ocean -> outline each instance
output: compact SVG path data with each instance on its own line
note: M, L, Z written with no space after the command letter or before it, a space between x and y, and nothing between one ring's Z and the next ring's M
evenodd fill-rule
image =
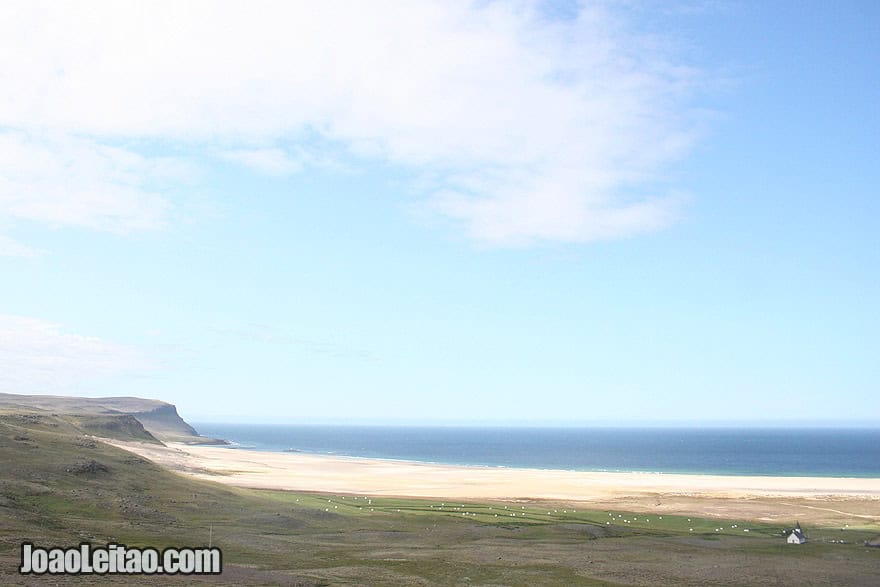
M465 465L592 471L652 472L727 475L854 477L880 477L880 429L778 428L753 429L749 428L514 428L249 425L196 423L199 434L232 441L230 449L309 453Z

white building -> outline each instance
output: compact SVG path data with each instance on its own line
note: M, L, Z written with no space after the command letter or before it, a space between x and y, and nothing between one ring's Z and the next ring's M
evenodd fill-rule
M807 539L800 526L798 522L795 528L791 532L788 536L787 543L792 544L803 544L807 542Z

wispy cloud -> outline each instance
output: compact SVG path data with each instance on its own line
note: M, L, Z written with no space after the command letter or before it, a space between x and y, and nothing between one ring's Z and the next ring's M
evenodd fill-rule
M0 315L0 391L14 393L55 393L69 390L78 391L87 390L90 384L118 375L145 372L154 368L152 362L135 347L109 342L93 337L65 332L61 325L30 317Z
M524 244L543 241L585 241L621 237L661 228L674 220L678 201L654 183L670 163L686 154L695 137L688 99L698 74L679 63L666 44L641 33L609 4L582 6L572 18L549 18L535 1L478 3L382 1L357 3L330 0L325 2L261 2L258 7L238 2L97 2L86 11L74 4L5 3L0 10L0 79L5 89L0 98L0 124L27 136L50 131L91 149L93 155L47 141L27 157L45 159L57 178L75 168L83 171L66 197L39 176L20 174L0 194L0 213L95 228L120 224L134 230L161 226L170 204L143 179L150 165L130 160L113 144L132 138L164 141L197 151L218 153L265 173L285 176L310 163L298 155L303 136L316 136L360 158L398 165L432 178L426 208L460 223L471 237L491 244Z
M243 341L263 344L288 346L297 348L314 355L321 355L338 359L376 360L376 356L367 350L356 348L344 343L301 337L279 327L261 324L252 324L239 327L212 327L212 331L220 335Z
M42 222L55 226L74 226L116 232L159 228L164 222L170 203L162 196L148 187L159 178L176 174L176 165L162 158L146 158L126 149L68 135L42 136L36 133L0 132L0 217Z
M0 257L4 256L9 257L33 258L41 255L42 251L23 244L9 237L0 234Z
M243 165L269 175L288 175L293 174L301 170L303 166L302 161L291 154L279 148L259 148L255 149L240 149L228 151L222 154L223 158Z

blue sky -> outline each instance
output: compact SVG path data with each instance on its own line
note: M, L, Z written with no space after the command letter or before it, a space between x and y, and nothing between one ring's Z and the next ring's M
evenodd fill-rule
M374 3L369 10L346 3L267 3L258 11L237 3L95 3L89 12L65 6L6 3L0 13L0 161L0 388L2 392L147 396L174 402L189 420L425 423L822 422L877 424L880 411L880 137L880 10L875 2Z

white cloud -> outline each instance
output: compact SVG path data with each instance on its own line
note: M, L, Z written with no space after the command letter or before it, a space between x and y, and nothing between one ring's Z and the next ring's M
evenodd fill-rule
M29 258L33 258L41 255L41 251L23 244L9 237L0 234L0 256Z
M308 162L297 154L304 136L315 136L365 158L401 165L440 179L430 192L430 208L462 222L471 236L492 243L525 243L544 240L583 241L629 235L662 227L674 219L674 204L651 183L666 165L685 154L694 138L686 100L695 73L674 63L665 45L638 34L602 3L583 8L574 20L548 20L532 2L375 1L371 2L155 2L146 4L116 1L82 5L66 3L3 3L0 19L0 124L28 133L47 132L85 137L101 155L84 165L112 171L107 182L99 172L80 182L77 195L65 199L39 181L14 183L16 215L101 228L116 217L133 229L160 225L169 204L124 171L145 172L102 151L113 141L132 137L172 142L210 151L270 174L290 174ZM61 221L43 206L23 203L45 191ZM81 208L105 210L89 214L73 203L93 192L95 201Z
M89 384L118 375L149 370L154 366L136 348L104 341L97 338L67 333L57 324L29 317L0 315L0 392L19 393L55 393L60 391L87 389Z
M277 148L259 148L257 149L243 149L228 151L221 155L225 158L270 175L289 175L302 170L302 162L281 149Z
M67 225L119 232L157 228L162 225L169 205L165 198L149 189L149 183L173 172L174 165L162 159L148 159L129 150L67 135L49 137L19 132L0 133L0 217L46 222L56 226Z

